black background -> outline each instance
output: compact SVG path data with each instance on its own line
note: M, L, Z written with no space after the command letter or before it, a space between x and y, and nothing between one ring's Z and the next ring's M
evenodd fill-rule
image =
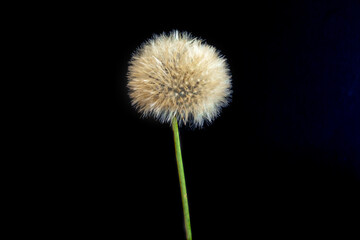
M248 239L262 236L289 239L299 236L327 236L350 234L358 227L358 216L360 181L360 5L358 1L275 1L232 4L211 2L196 5L190 1L173 4L136 3L120 6L85 5L67 8L50 27L61 31L52 35L59 57L65 57L55 74L63 78L56 83L64 89L52 115L45 141L50 150L45 156L49 161L38 164L47 178L39 178L39 192L47 196L39 202L47 206L43 219L58 219L47 223L47 228L52 229L51 237L76 231L76 236L95 236L107 239L111 236L122 239L185 239L181 201L171 127L151 119L143 119L131 106L126 87L126 73L131 54L144 41L156 34L173 30L186 31L214 46L227 58L232 75L233 91L232 102L211 125L195 130L183 126L180 131L192 226L194 239Z

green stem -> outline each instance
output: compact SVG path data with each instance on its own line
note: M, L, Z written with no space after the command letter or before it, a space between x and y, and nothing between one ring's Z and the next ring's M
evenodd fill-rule
M188 204L186 187L184 171L182 160L181 150L180 145L179 132L178 125L176 117L175 116L172 120L172 127L174 135L174 139L176 156L178 170L179 178L181 193L183 209L185 226L186 234L186 238L187 240L191 240L192 238L190 222L189 208Z

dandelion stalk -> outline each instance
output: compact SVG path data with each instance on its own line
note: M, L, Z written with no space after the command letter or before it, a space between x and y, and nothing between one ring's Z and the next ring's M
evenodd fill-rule
M189 209L187 195L186 187L184 170L183 165L181 151L178 125L176 117L173 117L172 122L172 127L174 136L174 140L176 156L178 170L179 178L181 193L183 209L184 218L186 234L186 238L187 240L191 240L192 238Z

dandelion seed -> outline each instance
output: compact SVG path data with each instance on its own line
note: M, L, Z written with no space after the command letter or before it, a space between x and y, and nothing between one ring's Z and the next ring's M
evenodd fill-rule
M156 35L141 46L134 54L129 64L128 81L129 94L132 100L132 104L145 116L151 116L163 122L171 122L172 117L176 117L180 125L188 123L193 126L201 127L204 122L212 122L219 114L221 108L227 105L231 96L231 79L228 67L226 61L215 48L206 44L201 40L191 37L189 33L174 31L169 34Z

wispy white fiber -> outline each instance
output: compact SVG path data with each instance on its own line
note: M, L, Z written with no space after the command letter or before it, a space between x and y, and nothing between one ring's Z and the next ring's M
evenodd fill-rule
M128 81L129 94L133 104L143 116L151 116L163 122L170 122L174 115L178 120L180 124L189 124L196 127L201 127L204 122L211 122L219 115L221 108L227 105L231 95L231 78L226 59L220 55L218 51L213 47L206 44L201 40L191 37L191 35L185 32L174 31L168 34L155 35L154 37L143 44L134 54L129 64Z

